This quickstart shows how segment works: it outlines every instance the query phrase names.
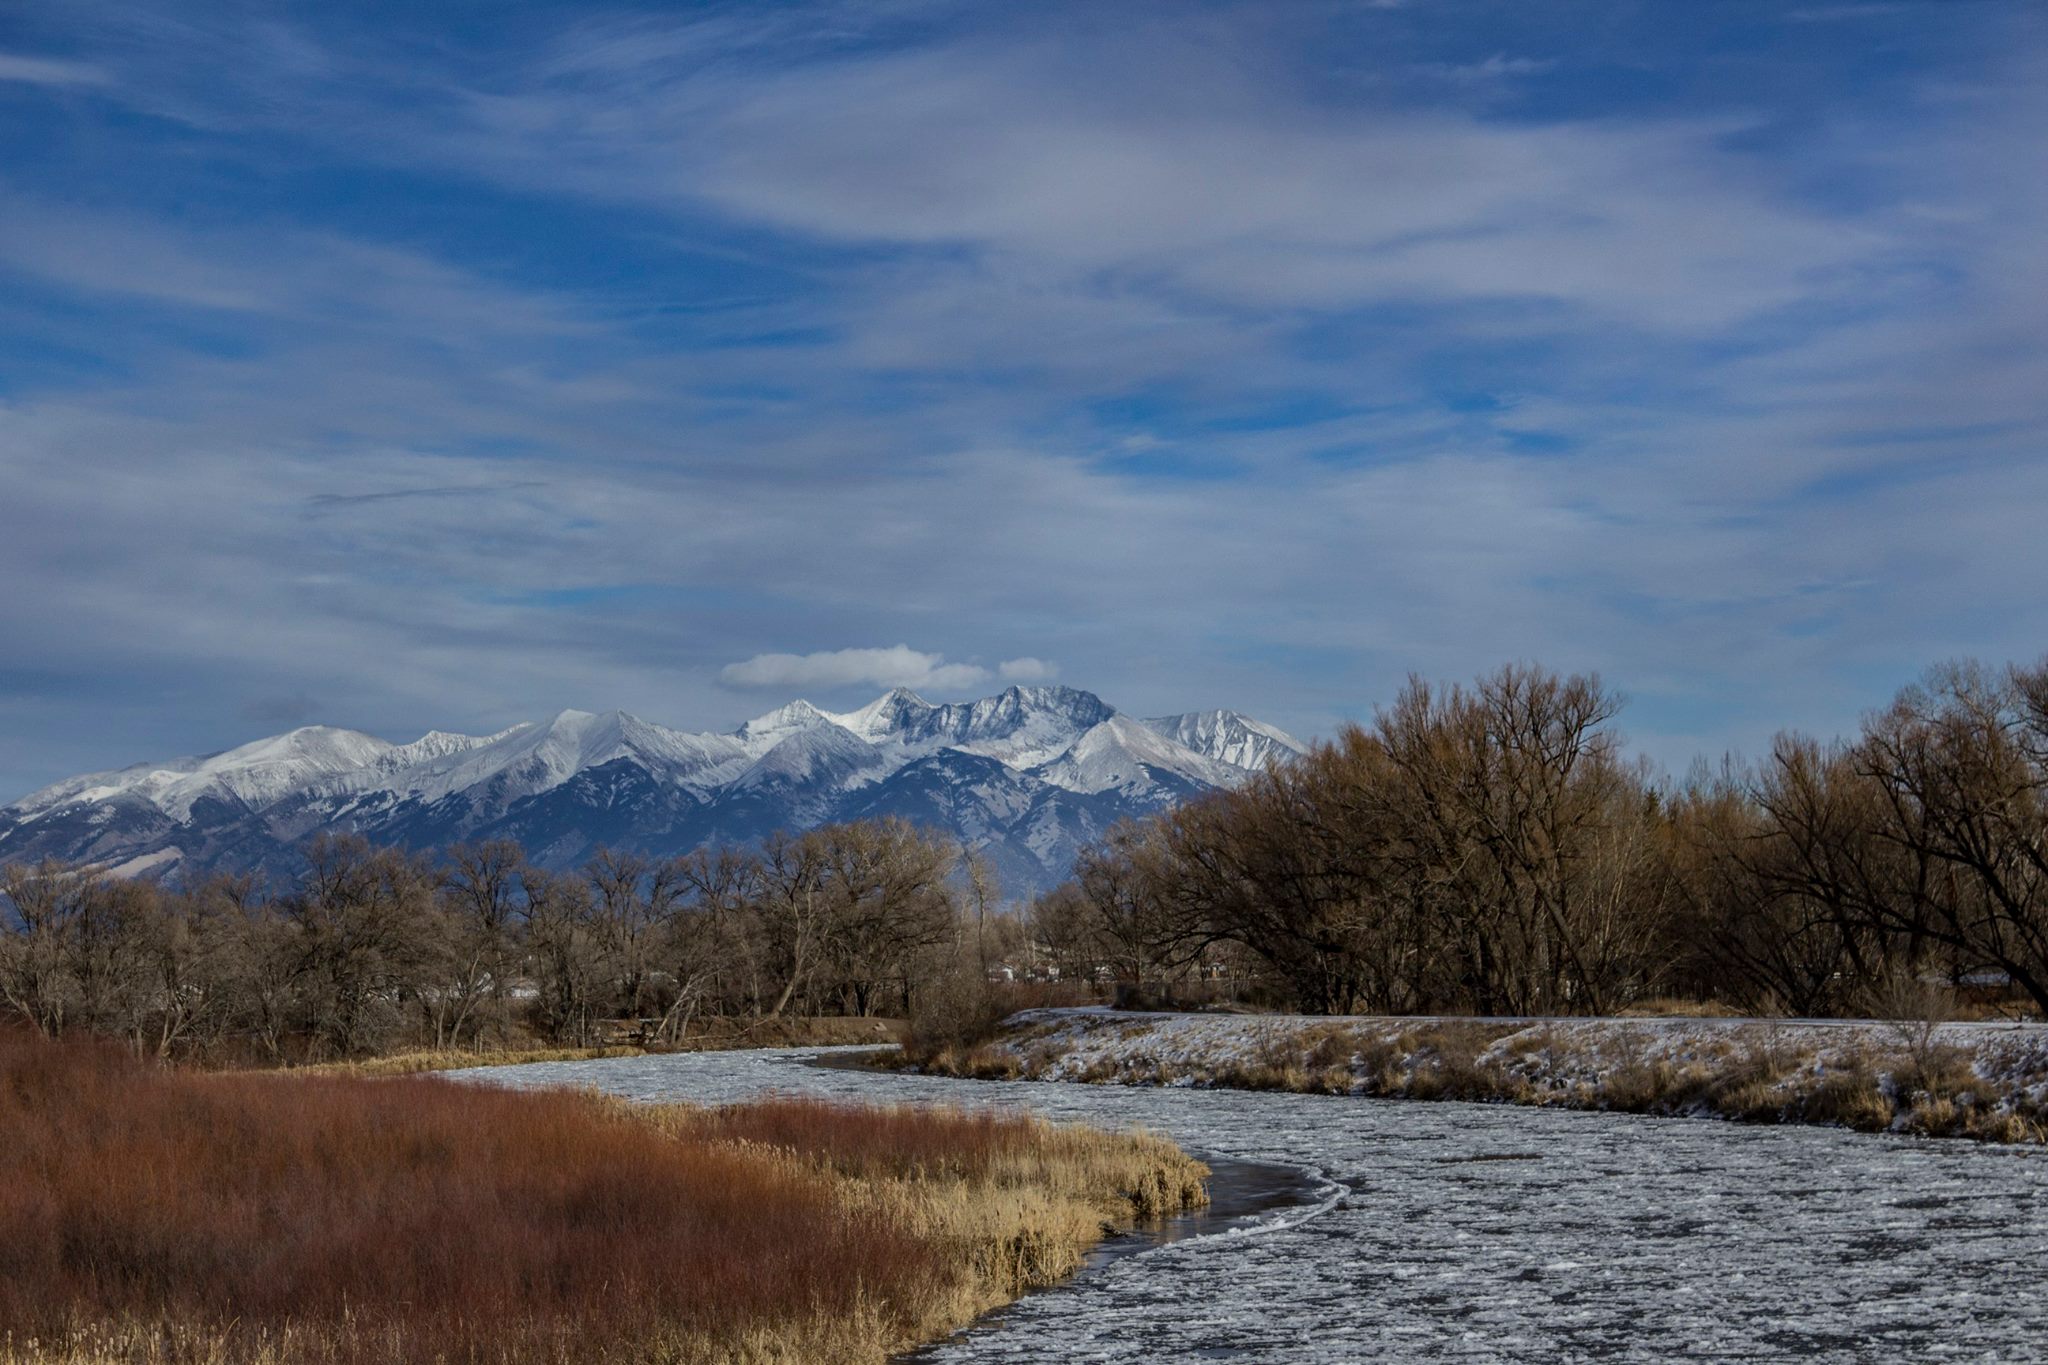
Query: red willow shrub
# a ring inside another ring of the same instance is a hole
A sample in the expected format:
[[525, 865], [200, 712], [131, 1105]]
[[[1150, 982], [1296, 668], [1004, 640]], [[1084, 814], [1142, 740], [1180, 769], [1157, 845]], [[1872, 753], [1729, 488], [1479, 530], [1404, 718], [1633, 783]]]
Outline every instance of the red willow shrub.
[[706, 1112], [696, 1129], [703, 1134], [789, 1149], [849, 1176], [913, 1175], [928, 1178], [972, 1179], [985, 1176], [1000, 1159], [1020, 1153], [1043, 1139], [1031, 1119], [987, 1110], [915, 1110], [903, 1108], [854, 1108], [824, 1100], [779, 1095], [767, 1101], [724, 1107]]
[[[56, 1338], [104, 1323], [229, 1333], [227, 1359], [254, 1353], [253, 1341], [287, 1323], [322, 1337], [321, 1358], [341, 1361], [637, 1359], [656, 1341], [734, 1338], [774, 1321], [910, 1304], [940, 1270], [935, 1252], [903, 1231], [835, 1204], [828, 1177], [730, 1145], [667, 1135], [585, 1094], [504, 1092], [441, 1081], [201, 1075], [149, 1068], [106, 1044], [53, 1044], [0, 1028], [0, 1336]], [[831, 1107], [805, 1104], [752, 1125], [759, 1139], [830, 1149]], [[863, 1153], [908, 1134], [850, 1111], [843, 1115]]]

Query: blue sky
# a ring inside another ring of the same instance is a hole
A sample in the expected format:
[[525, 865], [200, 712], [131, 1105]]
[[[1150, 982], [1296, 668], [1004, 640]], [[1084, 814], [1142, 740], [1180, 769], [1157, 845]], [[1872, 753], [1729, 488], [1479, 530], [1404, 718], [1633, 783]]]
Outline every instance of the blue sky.
[[0, 799], [89, 767], [216, 748], [313, 720], [408, 738], [429, 727], [485, 731], [572, 705], [721, 728], [796, 695], [852, 704], [900, 681], [945, 698], [1056, 677], [1142, 715], [1228, 704], [1311, 735], [1370, 714], [1411, 672], [1459, 678], [1514, 658], [1598, 672], [1629, 695], [1628, 735], [1669, 767], [1797, 727], [1833, 734], [1938, 658], [2035, 659], [2048, 645], [2048, 251], [2048, 6], [1990, 0], [1810, 4], [1432, 0], [1220, 4], [280, 5], [74, 1], [0, 8]]

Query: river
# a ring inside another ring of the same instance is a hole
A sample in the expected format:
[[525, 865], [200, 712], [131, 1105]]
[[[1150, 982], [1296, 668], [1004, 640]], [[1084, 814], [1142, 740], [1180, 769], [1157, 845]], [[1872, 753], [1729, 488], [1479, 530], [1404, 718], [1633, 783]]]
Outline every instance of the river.
[[478, 1070], [464, 1077], [496, 1085], [590, 1085], [631, 1098], [723, 1103], [768, 1091], [1029, 1108], [1054, 1119], [1158, 1129], [1195, 1154], [1297, 1167], [1304, 1203], [1216, 1221], [1192, 1235], [1103, 1260], [1068, 1285], [1026, 1298], [918, 1360], [998, 1362], [1761, 1360], [2048, 1360], [2048, 1149], [1518, 1107], [1241, 1092], [951, 1080], [818, 1067], [804, 1049], [641, 1057]]

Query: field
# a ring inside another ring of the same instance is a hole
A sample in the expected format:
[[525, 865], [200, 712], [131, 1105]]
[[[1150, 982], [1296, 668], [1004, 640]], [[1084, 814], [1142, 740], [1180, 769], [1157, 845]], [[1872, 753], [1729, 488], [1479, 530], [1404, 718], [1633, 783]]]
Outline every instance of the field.
[[634, 1106], [582, 1092], [513, 1093], [424, 1078], [193, 1074], [145, 1067], [110, 1045], [50, 1044], [0, 1030], [0, 1359], [9, 1362], [446, 1362], [865, 1361], [945, 1333], [984, 1309], [1070, 1272], [1107, 1226], [1188, 1208], [1204, 1199], [1203, 1169], [1160, 1138], [1051, 1126], [1030, 1118], [781, 1098], [716, 1109]]

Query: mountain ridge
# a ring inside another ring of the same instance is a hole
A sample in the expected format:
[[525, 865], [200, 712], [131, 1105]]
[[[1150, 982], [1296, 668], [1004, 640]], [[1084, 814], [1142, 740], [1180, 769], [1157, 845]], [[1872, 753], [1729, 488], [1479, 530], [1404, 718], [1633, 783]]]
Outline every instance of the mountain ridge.
[[565, 711], [481, 737], [434, 730], [404, 745], [338, 726], [307, 726], [215, 753], [77, 775], [0, 806], [0, 862], [51, 856], [154, 876], [188, 876], [212, 871], [288, 873], [306, 837], [340, 831], [417, 849], [477, 838], [515, 837], [543, 866], [572, 867], [602, 844], [668, 857], [715, 841], [750, 842], [775, 831], [870, 815], [898, 814], [945, 829], [991, 857], [1017, 894], [1061, 880], [1077, 847], [1115, 823], [1236, 782], [1304, 748], [1284, 732], [1230, 710], [1148, 719], [1129, 718], [1092, 693], [1064, 686], [1013, 687], [976, 701], [934, 704], [900, 687], [853, 711], [834, 713], [797, 699], [725, 733], [680, 731], [621, 711]]

